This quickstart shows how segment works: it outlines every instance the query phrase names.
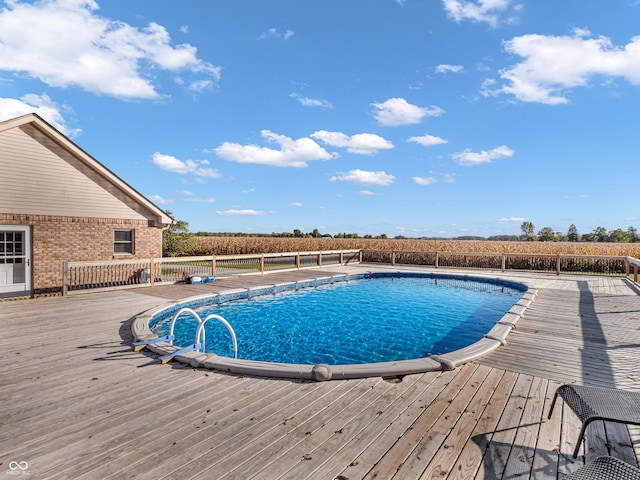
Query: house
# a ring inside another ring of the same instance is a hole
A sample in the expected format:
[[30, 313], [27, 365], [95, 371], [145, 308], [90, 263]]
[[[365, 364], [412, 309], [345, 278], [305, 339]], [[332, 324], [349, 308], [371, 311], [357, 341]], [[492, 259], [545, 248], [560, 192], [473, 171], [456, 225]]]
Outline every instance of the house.
[[63, 261], [85, 261], [162, 257], [162, 229], [173, 222], [168, 215], [36, 114], [29, 114], [0, 123], [0, 299], [11, 297], [32, 297], [62, 293]]

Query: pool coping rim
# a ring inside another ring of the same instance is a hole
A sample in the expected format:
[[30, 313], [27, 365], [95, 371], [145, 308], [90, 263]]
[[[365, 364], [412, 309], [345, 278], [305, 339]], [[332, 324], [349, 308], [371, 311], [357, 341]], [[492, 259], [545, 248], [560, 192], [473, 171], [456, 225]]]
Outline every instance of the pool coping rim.
[[464, 348], [443, 354], [414, 359], [363, 364], [326, 365], [292, 364], [238, 359], [193, 351], [173, 356], [180, 348], [167, 342], [159, 342], [142, 346], [148, 350], [160, 356], [167, 356], [195, 368], [202, 368], [240, 375], [324, 381], [334, 379], [350, 379], [370, 377], [399, 377], [404, 375], [434, 371], [451, 370], [482, 357], [507, 343], [507, 337], [537, 295], [538, 290], [524, 281], [478, 275], [431, 272], [410, 272], [400, 270], [334, 274], [309, 280], [300, 280], [247, 288], [230, 289], [224, 292], [193, 296], [165, 305], [156, 307], [134, 317], [130, 328], [135, 342], [143, 342], [159, 338], [150, 328], [148, 323], [157, 315], [169, 309], [178, 309], [187, 305], [212, 299], [237, 295], [240, 299], [288, 290], [307, 288], [354, 279], [383, 277], [392, 275], [437, 277], [488, 282], [523, 287], [523, 294], [480, 340]]

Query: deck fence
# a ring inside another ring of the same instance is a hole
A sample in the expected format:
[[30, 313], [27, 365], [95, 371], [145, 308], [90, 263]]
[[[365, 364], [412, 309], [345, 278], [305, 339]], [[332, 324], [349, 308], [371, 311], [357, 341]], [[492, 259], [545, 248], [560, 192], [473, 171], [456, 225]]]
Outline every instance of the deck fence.
[[138, 287], [185, 282], [192, 276], [216, 277], [265, 273], [267, 272], [346, 264], [360, 261], [360, 250], [344, 250], [338, 251], [299, 252], [285, 253], [209, 256], [201, 257], [170, 257], [134, 260], [83, 262], [63, 262], [63, 295], [76, 292]]
[[631, 257], [574, 255], [428, 252], [396, 250], [343, 250], [338, 251], [297, 252], [262, 254], [230, 255], [198, 257], [172, 257], [119, 261], [81, 262], [64, 262], [63, 294], [101, 289], [127, 288], [184, 282], [193, 276], [225, 276], [253, 274], [363, 262], [396, 265], [417, 265], [453, 269], [477, 269], [507, 271], [523, 271], [562, 274], [579, 274], [621, 276], [632, 276], [637, 283], [640, 260]]
[[636, 283], [640, 260], [629, 257], [619, 256], [561, 255], [554, 254], [476, 253], [429, 252], [388, 250], [362, 250], [362, 261], [373, 263], [389, 263], [393, 265], [424, 265], [439, 268], [486, 269], [505, 271], [510, 270], [517, 270], [562, 274], [593, 274], [616, 276], [629, 276], [633, 273]]

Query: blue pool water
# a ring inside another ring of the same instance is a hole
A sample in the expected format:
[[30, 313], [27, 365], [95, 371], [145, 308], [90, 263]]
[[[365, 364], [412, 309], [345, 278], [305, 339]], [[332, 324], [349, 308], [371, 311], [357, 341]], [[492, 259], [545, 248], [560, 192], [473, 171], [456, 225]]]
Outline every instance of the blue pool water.
[[[525, 291], [518, 285], [430, 276], [425, 275], [360, 279], [215, 304], [195, 309], [202, 319], [212, 313], [222, 316], [231, 324], [237, 335], [239, 359], [302, 364], [325, 363], [331, 365], [382, 362], [419, 358], [454, 351], [480, 340]], [[212, 320], [206, 323], [206, 352], [232, 357], [232, 342], [229, 333], [221, 323]], [[198, 324], [195, 318], [184, 315], [176, 323], [174, 344], [181, 346], [193, 343]], [[167, 333], [172, 314], [152, 321], [153, 331], [161, 336]]]

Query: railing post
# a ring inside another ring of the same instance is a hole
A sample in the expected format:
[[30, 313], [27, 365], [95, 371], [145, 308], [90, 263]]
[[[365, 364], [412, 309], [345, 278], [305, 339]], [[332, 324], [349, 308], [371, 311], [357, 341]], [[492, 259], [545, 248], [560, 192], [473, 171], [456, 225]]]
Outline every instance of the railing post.
[[633, 268], [634, 278], [634, 282], [638, 283], [638, 265], [635, 263], [634, 262]]
[[150, 274], [150, 283], [151, 287], [153, 287], [155, 282], [155, 260], [156, 259], [152, 258], [150, 260], [150, 268], [149, 266]]
[[396, 253], [393, 249], [392, 251], [391, 258], [391, 265], [393, 266], [395, 265], [395, 261], [396, 257], [395, 258]]
[[301, 259], [301, 257], [300, 252], [297, 252], [295, 259], [295, 261], [296, 269], [300, 269]]
[[264, 267], [265, 263], [264, 258], [264, 254], [261, 254], [260, 259], [260, 272], [263, 273], [264, 273]]
[[363, 255], [363, 253], [361, 249], [359, 252], [359, 263], [362, 263]]
[[630, 273], [630, 263], [628, 257], [625, 260], [625, 276], [627, 276], [628, 277]]
[[502, 272], [505, 272], [506, 268], [506, 255], [504, 254], [502, 255], [502, 259], [501, 268]]
[[439, 252], [436, 251], [435, 254], [435, 268], [438, 268], [439, 266]]
[[342, 265], [344, 264], [344, 252], [342, 251], [340, 251], [339, 256], [339, 264]]
[[556, 273], [559, 277], [560, 273], [561, 257], [561, 256], [562, 255], [558, 255], [556, 261]]
[[212, 255], [212, 275], [215, 276], [216, 274], [217, 267], [216, 258], [216, 254]]
[[68, 294], [68, 284], [67, 286], [68, 280], [68, 263], [67, 261], [63, 261], [63, 271], [62, 280], [63, 284], [62, 289], [62, 295], [65, 296]]
[[321, 250], [318, 254], [318, 258], [317, 263], [318, 267], [321, 267], [322, 265], [322, 254]]

